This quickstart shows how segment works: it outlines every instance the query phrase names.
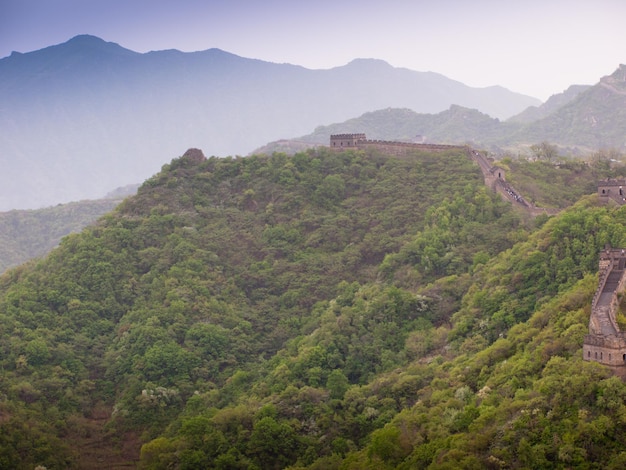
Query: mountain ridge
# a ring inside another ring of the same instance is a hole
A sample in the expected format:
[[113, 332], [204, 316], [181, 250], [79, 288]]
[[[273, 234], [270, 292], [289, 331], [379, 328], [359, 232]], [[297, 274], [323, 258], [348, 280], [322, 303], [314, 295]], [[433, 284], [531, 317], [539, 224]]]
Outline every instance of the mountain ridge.
[[620, 65], [612, 74], [604, 77], [595, 85], [583, 91], [556, 111], [541, 119], [528, 124], [513, 138], [520, 141], [533, 139], [537, 141], [545, 140], [566, 145], [578, 146], [589, 149], [614, 148], [621, 152], [626, 151], [626, 140], [624, 136], [626, 128], [626, 87], [618, 85], [624, 82], [626, 74], [626, 65]]
[[[181, 148], [198, 147], [213, 155], [245, 154], [272, 139], [302, 134], [321, 123], [343, 120], [370, 110], [393, 106], [411, 107], [430, 112], [447, 108], [452, 104], [463, 104], [501, 115], [515, 114], [538, 100], [501, 89], [475, 89], [437, 74], [399, 69], [368, 59], [325, 70], [311, 70], [291, 64], [279, 64], [244, 58], [216, 49], [188, 53], [172, 50], [137, 53], [92, 36], [79, 36], [68, 42], [29, 53], [15, 54], [0, 60], [0, 126], [7, 130], [0, 135], [0, 158], [5, 169], [0, 176], [0, 210], [41, 207], [74, 200], [98, 198], [110, 188], [141, 181], [158, 171], [164, 162]], [[358, 73], [361, 67], [368, 67], [369, 73]], [[97, 60], [90, 57], [91, 50], [96, 50]]]
[[626, 152], [626, 89], [623, 84], [626, 79], [626, 66], [621, 65], [614, 73], [601, 79], [595, 86], [573, 85], [563, 93], [552, 96], [547, 102], [539, 107], [531, 107], [505, 121], [501, 121], [476, 110], [453, 104], [448, 109], [435, 114], [417, 113], [411, 109], [389, 108], [369, 112], [343, 122], [317, 127], [312, 133], [295, 138], [268, 143], [252, 152], [288, 151], [292, 152], [316, 145], [327, 145], [330, 134], [364, 132], [373, 138], [391, 140], [411, 140], [417, 136], [433, 143], [468, 144], [486, 149], [497, 154], [511, 153], [531, 155], [531, 146], [546, 141], [560, 148], [567, 156], [590, 156], [595, 152], [608, 150], [618, 154]]
[[[0, 277], [0, 363], [2, 371], [0, 413], [0, 459], [9, 468], [92, 468], [94, 454], [110, 465], [156, 468], [252, 468], [344, 469], [554, 468], [583, 465], [589, 459], [604, 468], [620, 468], [623, 460], [626, 385], [599, 364], [582, 361], [581, 346], [597, 281], [598, 254], [605, 245], [625, 246], [625, 211], [599, 204], [596, 194], [587, 195], [557, 216], [529, 221], [481, 184], [480, 171], [464, 152], [420, 153], [403, 157], [317, 149], [289, 157], [279, 154], [241, 158], [207, 158], [194, 149], [173, 160], [116, 209], [79, 234], [70, 235], [43, 261], [12, 269]], [[122, 453], [122, 443], [134, 446]]]
[[527, 123], [535, 121], [547, 116], [574, 99], [582, 92], [592, 87], [589, 85], [571, 85], [568, 89], [561, 93], [550, 96], [548, 100], [538, 107], [531, 106], [518, 115], [513, 116], [506, 120], [508, 122], [518, 122]]

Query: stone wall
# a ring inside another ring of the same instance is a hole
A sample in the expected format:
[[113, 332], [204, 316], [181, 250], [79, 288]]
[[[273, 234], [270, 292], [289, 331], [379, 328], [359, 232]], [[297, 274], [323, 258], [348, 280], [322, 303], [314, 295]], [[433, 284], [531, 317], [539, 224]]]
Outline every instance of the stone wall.
[[484, 155], [468, 146], [439, 144], [431, 144], [378, 140], [368, 140], [363, 132], [354, 134], [336, 134], [330, 136], [330, 148], [339, 151], [354, 149], [361, 150], [372, 149], [385, 154], [400, 157], [410, 157], [416, 151], [434, 152], [453, 151], [465, 152], [479, 167], [483, 175], [485, 185], [513, 204], [525, 210], [533, 216], [545, 213], [551, 215], [557, 212], [557, 210], [546, 210], [527, 202], [510, 184], [506, 182], [504, 169], [493, 165]]
[[583, 353], [583, 360], [597, 362], [616, 368], [618, 367], [623, 369], [626, 376], [626, 339], [622, 336], [603, 337], [598, 335], [593, 335], [589, 334], [584, 336]]
[[626, 180], [609, 179], [598, 182], [598, 196], [600, 201], [604, 203], [614, 202], [620, 205], [626, 204]]
[[[607, 248], [600, 253], [599, 266], [598, 287], [592, 300], [592, 305], [589, 323], [589, 334], [585, 335], [583, 343], [583, 359], [587, 361], [599, 362], [610, 367], [614, 373], [626, 380], [626, 334], [620, 330], [616, 320], [616, 316], [619, 309], [619, 296], [626, 288], [626, 254], [624, 250]], [[615, 288], [611, 293], [610, 301], [599, 302], [602, 295], [606, 296], [609, 292], [604, 292], [609, 275], [613, 272], [621, 273], [619, 280]]]
[[406, 156], [417, 150], [420, 151], [443, 151], [454, 150], [469, 151], [468, 147], [455, 145], [431, 144], [378, 140], [368, 140], [365, 133], [356, 133], [354, 134], [335, 134], [330, 136], [330, 148], [339, 151], [354, 149], [362, 150], [369, 149], [374, 149], [385, 154], [397, 156]]
[[354, 148], [358, 148], [359, 142], [366, 141], [366, 135], [363, 133], [357, 133], [355, 134], [341, 134], [331, 135], [330, 140], [330, 149], [343, 150]]
[[366, 140], [358, 142], [359, 149], [374, 149], [382, 153], [402, 157], [410, 155], [416, 151], [433, 152], [439, 152], [453, 150], [468, 151], [467, 147], [462, 146], [435, 144], [423, 144], [375, 140]]

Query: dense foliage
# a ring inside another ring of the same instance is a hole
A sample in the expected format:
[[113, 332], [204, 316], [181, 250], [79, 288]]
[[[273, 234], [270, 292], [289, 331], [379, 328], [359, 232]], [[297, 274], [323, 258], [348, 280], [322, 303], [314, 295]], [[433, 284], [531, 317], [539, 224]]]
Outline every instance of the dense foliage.
[[[419, 154], [403, 159], [359, 152], [334, 153], [322, 149], [294, 155], [207, 160], [192, 152], [171, 162], [114, 211], [80, 234], [67, 236], [45, 261], [8, 271], [0, 279], [0, 468], [85, 467], [104, 457], [113, 467], [137, 458], [143, 468], [556, 468], [596, 462], [599, 469], [622, 464], [626, 387], [598, 365], [582, 363], [580, 351], [596, 281], [597, 253], [606, 244], [625, 245], [626, 210], [598, 206], [593, 195], [536, 228], [482, 185], [479, 171], [466, 155], [451, 153]], [[122, 443], [133, 443], [136, 454], [126, 453]]]
[[523, 159], [512, 160], [508, 158], [498, 164], [508, 169], [507, 179], [514, 187], [522, 193], [527, 200], [541, 207], [561, 209], [572, 205], [583, 196], [597, 192], [597, 182], [610, 177], [614, 178], [626, 176], [626, 166], [620, 163], [613, 164], [599, 152], [599, 157], [590, 163], [580, 160], [566, 160], [558, 162], [540, 161], [531, 162]]

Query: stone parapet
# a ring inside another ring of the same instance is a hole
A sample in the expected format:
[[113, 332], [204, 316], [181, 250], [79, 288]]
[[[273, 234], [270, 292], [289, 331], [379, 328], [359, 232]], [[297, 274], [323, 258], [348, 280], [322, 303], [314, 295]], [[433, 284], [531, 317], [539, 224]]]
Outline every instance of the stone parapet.
[[607, 248], [600, 253], [599, 266], [598, 287], [592, 300], [592, 305], [589, 323], [589, 334], [585, 335], [583, 342], [583, 359], [587, 361], [593, 361], [609, 366], [616, 375], [626, 379], [626, 334], [620, 330], [617, 320], [617, 313], [619, 309], [619, 294], [626, 289], [626, 250]]
[[468, 151], [468, 147], [456, 145], [436, 144], [431, 144], [408, 142], [377, 140], [368, 140], [365, 133], [356, 133], [352, 134], [334, 134], [330, 136], [330, 148], [339, 151], [354, 149], [364, 150], [368, 148], [374, 148], [391, 155], [404, 156], [415, 150], [424, 151], [440, 151], [457, 150]]

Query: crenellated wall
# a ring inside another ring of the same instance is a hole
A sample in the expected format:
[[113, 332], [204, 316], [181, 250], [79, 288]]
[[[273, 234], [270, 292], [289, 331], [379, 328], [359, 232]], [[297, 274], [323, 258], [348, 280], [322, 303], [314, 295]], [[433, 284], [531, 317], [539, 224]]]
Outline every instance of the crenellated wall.
[[330, 140], [330, 148], [337, 150], [344, 150], [354, 148], [358, 148], [360, 142], [366, 141], [366, 135], [363, 133], [357, 133], [355, 134], [339, 134], [331, 135]]
[[363, 132], [353, 134], [335, 134], [330, 136], [330, 148], [339, 151], [354, 149], [362, 150], [369, 149], [375, 149], [383, 153], [396, 156], [405, 156], [410, 155], [414, 150], [427, 151], [439, 151], [456, 150], [469, 151], [468, 147], [456, 145], [431, 144], [378, 140], [368, 140]]
[[598, 287], [592, 300], [591, 313], [589, 321], [589, 334], [585, 335], [583, 343], [583, 359], [587, 361], [593, 361], [609, 366], [616, 375], [626, 379], [626, 334], [620, 330], [616, 320], [619, 309], [619, 296], [626, 288], [626, 253], [624, 249], [612, 249], [608, 247], [600, 253]]
[[337, 151], [373, 149], [381, 153], [398, 157], [411, 157], [415, 151], [440, 152], [453, 150], [465, 152], [480, 168], [484, 179], [485, 185], [515, 205], [524, 209], [533, 216], [541, 214], [555, 214], [557, 210], [548, 210], [535, 206], [527, 201], [506, 181], [504, 168], [494, 166], [484, 155], [468, 146], [439, 144], [432, 144], [378, 140], [368, 140], [363, 132], [353, 134], [335, 134], [330, 136], [330, 148]]

